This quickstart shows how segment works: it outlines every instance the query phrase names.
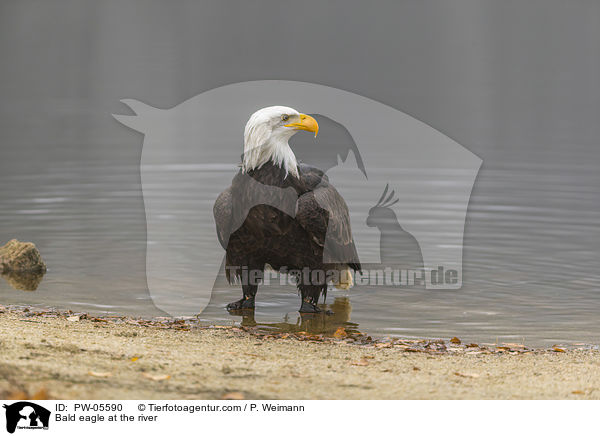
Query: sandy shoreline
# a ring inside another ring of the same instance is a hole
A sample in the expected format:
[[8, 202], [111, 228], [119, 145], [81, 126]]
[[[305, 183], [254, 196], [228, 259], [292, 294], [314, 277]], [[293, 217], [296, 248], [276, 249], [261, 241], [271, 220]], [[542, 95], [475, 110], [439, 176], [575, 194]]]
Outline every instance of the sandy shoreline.
[[514, 344], [499, 346], [453, 343], [449, 341], [374, 341], [364, 335], [348, 335], [342, 330], [333, 339], [307, 334], [271, 334], [232, 327], [206, 327], [183, 321], [164, 320], [146, 321], [120, 317], [104, 319], [56, 312], [38, 312], [0, 307], [0, 398], [24, 398], [44, 389], [52, 399], [218, 399], [226, 397], [254, 399], [600, 399], [600, 352], [596, 349], [564, 349], [533, 350]]

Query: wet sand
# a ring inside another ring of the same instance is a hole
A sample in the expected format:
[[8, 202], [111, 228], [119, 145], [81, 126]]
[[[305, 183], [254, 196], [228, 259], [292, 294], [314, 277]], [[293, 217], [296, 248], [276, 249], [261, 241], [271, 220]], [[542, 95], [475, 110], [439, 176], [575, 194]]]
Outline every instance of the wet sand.
[[0, 398], [24, 398], [42, 390], [51, 398], [62, 399], [219, 399], [224, 398], [267, 399], [600, 399], [600, 352], [596, 349], [573, 349], [529, 350], [515, 343], [502, 346], [453, 343], [449, 341], [374, 341], [362, 335], [349, 335], [340, 330], [334, 339], [307, 334], [270, 334], [234, 327], [197, 326], [184, 321], [143, 321], [124, 318], [104, 319], [61, 313], [42, 313], [0, 308]]

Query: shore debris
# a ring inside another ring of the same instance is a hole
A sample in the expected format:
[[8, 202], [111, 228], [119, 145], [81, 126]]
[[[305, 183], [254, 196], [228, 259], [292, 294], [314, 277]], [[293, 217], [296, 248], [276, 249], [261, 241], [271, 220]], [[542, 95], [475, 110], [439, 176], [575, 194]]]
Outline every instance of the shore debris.
[[244, 400], [245, 398], [244, 394], [240, 392], [227, 392], [229, 393], [225, 393], [221, 398], [221, 400]]
[[0, 393], [0, 399], [17, 401], [28, 400], [47, 400], [52, 399], [48, 392], [45, 388], [40, 388], [36, 393], [30, 394], [24, 390], [16, 390], [5, 392]]
[[105, 378], [112, 377], [112, 373], [110, 372], [102, 372], [90, 371], [89, 370], [88, 375], [95, 377], [101, 378]]
[[[37, 322], [30, 318], [62, 318], [68, 323], [85, 322], [93, 322], [104, 328], [123, 326], [136, 326], [142, 328], [153, 328], [183, 331], [221, 330], [233, 335], [249, 335], [258, 340], [257, 345], [273, 340], [292, 340], [316, 343], [333, 343], [341, 346], [348, 345], [364, 347], [365, 351], [384, 350], [407, 353], [425, 353], [431, 355], [510, 355], [544, 353], [565, 353], [567, 349], [590, 350], [598, 350], [597, 346], [584, 344], [565, 346], [554, 345], [546, 349], [528, 347], [524, 344], [510, 343], [493, 344], [457, 343], [452, 339], [415, 339], [391, 337], [374, 338], [353, 328], [340, 327], [329, 333], [314, 333], [303, 330], [295, 331], [282, 331], [255, 325], [250, 327], [238, 324], [228, 325], [209, 325], [203, 322], [197, 317], [184, 317], [180, 318], [158, 317], [149, 319], [115, 315], [105, 316], [95, 316], [82, 312], [64, 311], [12, 305], [10, 306], [0, 306], [0, 313], [9, 312], [22, 316], [24, 321]], [[374, 356], [367, 354], [361, 359], [350, 364], [356, 366], [366, 366]], [[129, 359], [134, 362], [136, 357]]]
[[145, 372], [142, 375], [146, 378], [155, 381], [162, 381], [167, 380], [171, 378], [171, 375], [163, 374], [153, 374]]
[[479, 378], [480, 376], [479, 374], [471, 373], [466, 373], [454, 372], [454, 375], [459, 377], [466, 378]]
[[340, 327], [334, 332], [333, 336], [334, 338], [338, 338], [339, 339], [347, 337], [348, 335], [344, 327]]

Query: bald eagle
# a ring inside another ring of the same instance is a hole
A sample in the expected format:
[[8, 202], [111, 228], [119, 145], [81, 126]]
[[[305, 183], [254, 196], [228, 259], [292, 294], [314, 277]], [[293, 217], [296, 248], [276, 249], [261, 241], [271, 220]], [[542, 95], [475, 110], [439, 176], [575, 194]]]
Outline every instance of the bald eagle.
[[228, 188], [218, 196], [213, 209], [218, 239], [226, 252], [226, 276], [229, 281], [241, 281], [243, 298], [228, 305], [227, 310], [253, 309], [258, 286], [267, 267], [291, 275], [296, 282], [301, 298], [300, 312], [309, 313], [321, 312], [317, 305], [320, 295], [325, 295], [329, 284], [347, 290], [353, 283], [351, 270], [360, 270], [360, 264], [351, 231], [348, 208], [343, 198], [329, 182], [327, 176], [317, 168], [298, 162], [287, 141], [300, 130], [318, 133], [319, 126], [314, 118], [282, 105], [260, 109], [251, 116], [245, 127], [244, 144], [241, 167]]

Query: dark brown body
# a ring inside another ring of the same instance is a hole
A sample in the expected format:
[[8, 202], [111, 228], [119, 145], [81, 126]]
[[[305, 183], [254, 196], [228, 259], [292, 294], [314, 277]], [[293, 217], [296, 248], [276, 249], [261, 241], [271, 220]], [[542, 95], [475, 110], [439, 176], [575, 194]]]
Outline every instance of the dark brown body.
[[298, 270], [297, 281], [303, 302], [301, 311], [318, 311], [316, 304], [320, 295], [328, 289], [324, 274], [316, 275], [311, 272], [319, 269], [325, 273], [350, 268], [358, 270], [360, 266], [350, 227], [348, 209], [343, 199], [320, 170], [306, 165], [298, 165], [299, 177], [288, 174], [281, 168], [269, 162], [260, 168], [244, 174], [240, 171], [234, 178], [231, 186], [218, 197], [213, 208], [219, 240], [226, 251], [226, 274], [230, 281], [235, 277], [242, 280], [244, 299], [229, 305], [228, 309], [253, 308], [257, 287], [252, 278], [263, 273], [266, 264], [278, 271], [291, 273]]

